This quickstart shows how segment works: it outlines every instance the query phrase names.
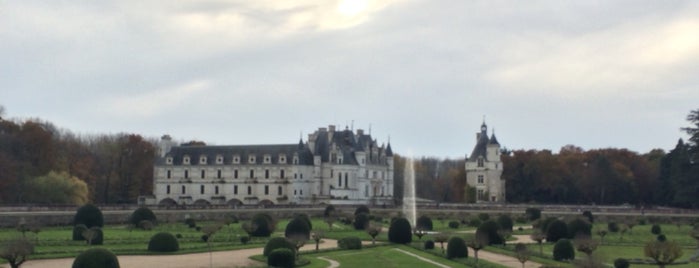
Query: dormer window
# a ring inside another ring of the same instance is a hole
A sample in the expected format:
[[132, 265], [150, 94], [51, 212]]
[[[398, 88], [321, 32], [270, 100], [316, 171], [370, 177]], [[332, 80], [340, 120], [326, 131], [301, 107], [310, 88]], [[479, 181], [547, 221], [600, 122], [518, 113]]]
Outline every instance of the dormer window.
[[267, 155], [265, 155], [264, 158], [264, 163], [267, 164], [271, 163], [271, 156]]
[[337, 160], [337, 164], [343, 164], [343, 158], [341, 157], [340, 156]]
[[285, 164], [286, 162], [286, 156], [282, 155], [280, 155], [279, 158], [279, 163], [281, 164]]
[[256, 157], [254, 156], [249, 156], [248, 161], [248, 163], [253, 164], [255, 163], [256, 159]]
[[295, 165], [299, 164], [299, 158], [296, 156], [294, 156], [293, 160], [293, 164]]
[[222, 164], [223, 162], [223, 156], [219, 155], [217, 155], [216, 159], [216, 163], [218, 164]]
[[205, 156], [200, 156], [199, 160], [199, 164], [206, 164], [207, 162], [207, 157]]
[[166, 160], [166, 164], [171, 165], [173, 162], [173, 158], [171, 157], [167, 157]]
[[190, 164], [190, 157], [187, 155], [186, 154], [183, 158], [183, 164], [188, 165]]
[[238, 155], [234, 155], [236, 156], [233, 156], [233, 163], [235, 164], [239, 164], [240, 162], [240, 157]]
[[484, 167], [484, 159], [481, 157], [479, 157], [477, 161], [477, 166], [480, 167]]

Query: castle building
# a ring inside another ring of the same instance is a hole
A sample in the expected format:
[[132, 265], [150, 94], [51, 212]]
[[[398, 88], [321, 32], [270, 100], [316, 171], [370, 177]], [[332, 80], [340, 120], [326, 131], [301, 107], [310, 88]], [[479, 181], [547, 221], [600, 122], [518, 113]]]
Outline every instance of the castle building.
[[465, 168], [466, 174], [466, 180], [468, 187], [475, 188], [475, 199], [477, 203], [491, 202], [492, 203], [503, 203], [506, 201], [505, 196], [505, 180], [502, 179], [503, 166], [501, 159], [500, 145], [497, 140], [494, 132], [489, 139], [485, 122], [481, 126], [480, 132], [476, 133], [476, 144], [470, 156], [466, 158]]
[[201, 145], [186, 145], [174, 146], [169, 136], [163, 136], [161, 143], [161, 154], [154, 166], [154, 195], [141, 201], [146, 204], [169, 205], [271, 205], [310, 204], [393, 204], [393, 186], [394, 162], [391, 146], [378, 146], [377, 141], [360, 129], [355, 132], [348, 129], [338, 130], [332, 125], [327, 128], [321, 128], [309, 135], [305, 144], [302, 139], [296, 144], [211, 146]]

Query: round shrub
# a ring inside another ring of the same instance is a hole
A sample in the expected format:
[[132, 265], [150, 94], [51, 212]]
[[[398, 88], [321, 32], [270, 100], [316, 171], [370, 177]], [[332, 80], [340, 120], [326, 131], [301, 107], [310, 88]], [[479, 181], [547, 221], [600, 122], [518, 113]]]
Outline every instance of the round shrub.
[[312, 222], [310, 218], [307, 214], [301, 213], [296, 213], [293, 218], [295, 219], [297, 218], [302, 220], [306, 222], [309, 228], [309, 230], [311, 230], [313, 229]]
[[174, 252], [179, 250], [179, 243], [176, 237], [170, 233], [166, 232], [161, 232], [152, 236], [148, 244], [148, 251], [159, 252]]
[[478, 215], [478, 219], [480, 219], [482, 221], [488, 221], [490, 219], [490, 215], [486, 213], [481, 213]]
[[511, 231], [513, 230], [513, 221], [510, 216], [506, 215], [500, 215], [497, 219], [497, 223], [500, 228], [500, 230], [504, 230]]
[[563, 238], [566, 238], [568, 234], [567, 226], [565, 222], [559, 220], [555, 220], [549, 224], [546, 233], [546, 238], [547, 242], [556, 242]]
[[361, 249], [362, 247], [362, 242], [360, 238], [356, 237], [345, 237], [338, 240], [338, 247], [341, 249]]
[[135, 210], [134, 210], [130, 216], [129, 221], [130, 224], [141, 227], [140, 224], [143, 221], [149, 221], [152, 223], [156, 223], [157, 219], [155, 215], [149, 208], [145, 207], [140, 207]]
[[460, 225], [458, 221], [451, 221], [448, 223], [448, 227], [454, 229], [460, 228], [459, 227]]
[[543, 232], [545, 233], [547, 231], [549, 224], [558, 219], [552, 217], [548, 217], [544, 219], [538, 221], [532, 226], [538, 228]]
[[196, 226], [196, 221], [192, 218], [186, 218], [185, 221], [185, 225], [186, 225], [190, 228], [195, 228]]
[[592, 213], [590, 213], [592, 212], [587, 210], [583, 212], [582, 215], [587, 218], [589, 223], [594, 223], [594, 217]]
[[90, 204], [87, 204], [80, 207], [77, 211], [74, 217], [73, 223], [74, 225], [83, 224], [88, 228], [95, 227], [95, 226], [99, 227], [103, 227], [103, 217], [102, 213], [100, 209], [94, 205]]
[[272, 251], [268, 256], [267, 263], [269, 267], [274, 267], [293, 268], [295, 264], [295, 252], [287, 248], [279, 248]]
[[250, 240], [250, 237], [248, 236], [241, 236], [240, 238], [240, 242], [243, 244], [247, 244]]
[[464, 258], [468, 257], [468, 253], [466, 244], [464, 240], [462, 238], [458, 237], [452, 237], [448, 240], [447, 249], [447, 257], [448, 259], [457, 258]]
[[412, 229], [410, 224], [408, 220], [404, 218], [398, 218], [392, 222], [389, 228], [388, 234], [388, 238], [390, 242], [394, 243], [405, 244], [412, 242]]
[[433, 229], [433, 224], [432, 219], [425, 215], [422, 215], [417, 219], [416, 226], [417, 229], [428, 231], [432, 231]]
[[570, 240], [564, 238], [559, 240], [558, 240], [554, 246], [553, 251], [553, 256], [556, 261], [573, 260], [575, 259], [575, 251], [573, 245]]
[[119, 268], [120, 266], [118, 261], [117, 256], [110, 251], [106, 249], [102, 248], [90, 248], [77, 256], [72, 264], [72, 268]]
[[83, 234], [84, 230], [85, 232], [88, 228], [83, 224], [78, 224], [73, 227], [72, 238], [73, 241], [80, 241], [85, 240], [82, 234]]
[[296, 249], [294, 244], [285, 238], [283, 237], [274, 237], [269, 240], [265, 246], [263, 251], [263, 255], [265, 256], [269, 256], [269, 254], [273, 251], [277, 249], [284, 248], [291, 250], [294, 253]]
[[470, 220], [468, 224], [469, 226], [477, 228], [482, 224], [482, 221], [481, 220], [477, 218], [474, 218]]
[[269, 237], [275, 228], [275, 223], [272, 217], [265, 213], [258, 213], [253, 216], [250, 223], [255, 224], [256, 228], [251, 234], [252, 236], [257, 237]]
[[428, 240], [424, 242], [424, 249], [428, 250], [430, 249], [434, 249], [435, 245], [434, 241], [430, 240]]
[[483, 223], [477, 228], [476, 233], [483, 233], [487, 235], [488, 239], [488, 245], [504, 244], [505, 241], [503, 237], [498, 233], [499, 227], [497, 223], [494, 221], [490, 220]]
[[364, 213], [360, 213], [355, 215], [355, 218], [353, 222], [353, 225], [356, 230], [364, 230], [368, 225], [370, 221], [370, 218], [368, 214]]
[[310, 232], [311, 230], [308, 224], [304, 219], [300, 217], [296, 217], [290, 221], [287, 225], [285, 229], [285, 237], [289, 238], [297, 236], [303, 237], [307, 240], [310, 239]]
[[655, 235], [657, 235], [661, 234], [662, 231], [660, 226], [656, 224], [653, 224], [651, 228], [651, 233]]
[[665, 235], [663, 234], [661, 234], [657, 236], [656, 239], [656, 240], [660, 242], [664, 242], [668, 240], [667, 239]]
[[334, 214], [335, 212], [335, 207], [332, 205], [327, 205], [325, 208], [324, 213], [324, 217], [328, 217]]
[[529, 221], [533, 221], [537, 220], [541, 218], [541, 210], [538, 208], [527, 208], [525, 211], [525, 213]]
[[585, 220], [580, 218], [576, 218], [569, 222], [567, 226], [568, 231], [567, 238], [572, 239], [579, 235], [590, 236], [592, 236], [592, 226], [589, 222]]
[[630, 264], [628, 260], [623, 258], [616, 258], [614, 262], [614, 267], [617, 268], [629, 268], [630, 266]]
[[617, 223], [615, 222], [608, 222], [607, 227], [608, 231], [611, 232], [615, 233], [619, 231], [619, 227]]
[[365, 205], [359, 205], [361, 206], [357, 207], [354, 213], [354, 215], [357, 215], [361, 213], [370, 214], [370, 212], [369, 208]]

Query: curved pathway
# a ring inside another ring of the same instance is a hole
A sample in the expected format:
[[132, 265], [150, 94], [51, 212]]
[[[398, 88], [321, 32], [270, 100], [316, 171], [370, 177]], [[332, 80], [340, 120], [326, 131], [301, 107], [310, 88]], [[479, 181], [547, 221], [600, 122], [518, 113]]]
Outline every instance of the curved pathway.
[[336, 268], [340, 266], [339, 262], [336, 261], [331, 259], [326, 258], [323, 256], [320, 257], [316, 257], [319, 259], [329, 262], [330, 264], [331, 265], [326, 268]]

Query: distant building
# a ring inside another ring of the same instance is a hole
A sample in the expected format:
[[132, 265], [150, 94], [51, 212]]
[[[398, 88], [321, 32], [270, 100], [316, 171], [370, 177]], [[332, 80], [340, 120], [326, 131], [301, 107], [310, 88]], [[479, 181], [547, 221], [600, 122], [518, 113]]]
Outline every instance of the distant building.
[[173, 146], [171, 138], [166, 135], [161, 142], [161, 154], [154, 166], [154, 192], [152, 197], [142, 198], [141, 203], [165, 205], [206, 205], [211, 204], [248, 205], [299, 204], [393, 204], [393, 191], [394, 161], [390, 143], [384, 147], [361, 129], [354, 132], [348, 129], [338, 131], [332, 125], [327, 128], [321, 128], [309, 135], [305, 144], [301, 139], [298, 144], [210, 146], [201, 145], [183, 146]]
[[506, 182], [502, 178], [503, 166], [501, 160], [500, 144], [497, 142], [494, 132], [489, 139], [485, 122], [481, 126], [480, 132], [476, 133], [476, 144], [471, 154], [466, 160], [465, 166], [466, 174], [466, 181], [468, 186], [475, 189], [476, 198], [475, 199], [477, 203], [489, 202], [498, 203], [505, 203], [505, 186]]

